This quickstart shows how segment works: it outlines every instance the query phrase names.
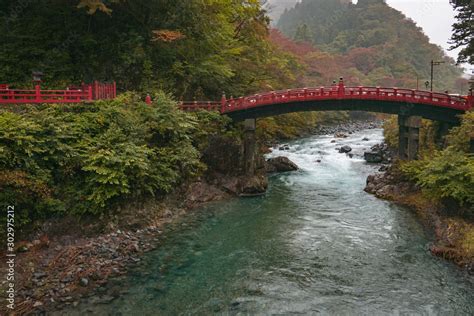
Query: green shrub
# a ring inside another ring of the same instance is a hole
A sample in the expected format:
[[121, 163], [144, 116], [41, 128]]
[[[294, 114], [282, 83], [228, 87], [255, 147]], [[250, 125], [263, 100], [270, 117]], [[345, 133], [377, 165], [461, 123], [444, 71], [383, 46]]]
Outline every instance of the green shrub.
[[470, 139], [474, 137], [474, 112], [470, 111], [472, 112], [468, 112], [461, 117], [461, 125], [457, 127], [452, 128], [447, 138], [447, 143], [451, 146], [456, 150], [464, 152], [469, 152], [470, 148]]
[[427, 194], [431, 197], [436, 199], [451, 198], [456, 200], [461, 204], [474, 204], [474, 157], [450, 148], [443, 151], [435, 153], [433, 158], [416, 161], [407, 162], [401, 165], [402, 172], [417, 183], [423, 190]]
[[390, 118], [384, 121], [383, 128], [383, 132], [385, 141], [388, 145], [389, 147], [394, 148], [398, 148], [399, 136], [399, 131], [398, 120], [397, 116], [391, 116]]
[[139, 96], [129, 93], [109, 101], [101, 101], [91, 105], [46, 106], [26, 108], [20, 113], [0, 111], [0, 206], [15, 205], [21, 225], [33, 220], [52, 216], [56, 214], [100, 214], [127, 200], [165, 194], [185, 180], [200, 175], [206, 167], [200, 160], [202, 150], [207, 146], [208, 135], [227, 131], [228, 120], [215, 113], [203, 113], [189, 114], [180, 110], [169, 96], [159, 93], [154, 96], [154, 104], [150, 106], [141, 101]]

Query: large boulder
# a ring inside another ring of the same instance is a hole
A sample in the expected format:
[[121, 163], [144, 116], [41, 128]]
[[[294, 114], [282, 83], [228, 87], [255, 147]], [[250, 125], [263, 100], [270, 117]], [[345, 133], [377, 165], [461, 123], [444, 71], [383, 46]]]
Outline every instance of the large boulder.
[[382, 151], [371, 151], [369, 152], [365, 152], [364, 155], [364, 159], [369, 163], [382, 163], [384, 158], [383, 153]]
[[255, 196], [265, 194], [268, 186], [268, 178], [264, 175], [255, 175], [248, 177], [241, 177], [239, 184], [239, 195], [243, 197], [248, 196]]
[[350, 146], [346, 145], [344, 146], [343, 146], [339, 149], [339, 153], [348, 153], [352, 151], [352, 148]]
[[298, 166], [286, 157], [277, 157], [275, 158], [271, 158], [266, 161], [266, 170], [268, 173], [293, 171], [298, 170]]
[[388, 148], [387, 144], [383, 143], [384, 144], [377, 144], [373, 146], [372, 146], [370, 151], [364, 153], [364, 157], [367, 162], [370, 163], [389, 163], [391, 162], [389, 149]]

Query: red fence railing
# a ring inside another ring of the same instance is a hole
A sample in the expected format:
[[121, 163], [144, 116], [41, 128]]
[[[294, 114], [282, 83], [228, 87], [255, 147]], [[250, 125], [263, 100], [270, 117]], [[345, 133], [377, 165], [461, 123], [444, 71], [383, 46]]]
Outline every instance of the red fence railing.
[[35, 90], [10, 89], [8, 85], [2, 84], [0, 86], [0, 104], [22, 104], [55, 103], [78, 103], [87, 101], [91, 101], [103, 99], [112, 99], [116, 97], [116, 86], [115, 82], [111, 83], [103, 83], [95, 82], [91, 84], [84, 84], [79, 87], [70, 87], [65, 90], [41, 90], [39, 85], [35, 86]]

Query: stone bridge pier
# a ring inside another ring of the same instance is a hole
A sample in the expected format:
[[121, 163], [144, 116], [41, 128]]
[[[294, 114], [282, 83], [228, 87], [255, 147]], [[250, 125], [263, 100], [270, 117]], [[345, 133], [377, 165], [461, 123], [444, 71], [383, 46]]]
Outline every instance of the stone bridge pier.
[[255, 174], [256, 162], [256, 119], [246, 119], [244, 122], [244, 164], [243, 163], [246, 175], [251, 175]]
[[398, 115], [399, 133], [399, 158], [403, 160], [413, 160], [418, 158], [419, 142], [421, 123], [422, 118], [420, 116], [416, 116]]

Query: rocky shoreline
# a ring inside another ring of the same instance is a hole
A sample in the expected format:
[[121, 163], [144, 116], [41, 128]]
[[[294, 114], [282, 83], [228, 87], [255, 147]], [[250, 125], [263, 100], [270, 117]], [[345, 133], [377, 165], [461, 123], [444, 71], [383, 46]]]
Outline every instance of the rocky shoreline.
[[[46, 223], [50, 228], [42, 229], [31, 242], [21, 242], [17, 243], [16, 270], [16, 295], [15, 314], [39, 314], [60, 310], [64, 307], [76, 306], [82, 298], [94, 296], [97, 301], [105, 303], [114, 299], [115, 297], [97, 292], [109, 279], [123, 275], [133, 266], [139, 264], [143, 254], [159, 247], [160, 237], [168, 224], [181, 218], [198, 207], [209, 202], [224, 200], [247, 194], [260, 194], [265, 191], [267, 184], [267, 177], [259, 172], [252, 176], [232, 176], [216, 173], [178, 188], [175, 192], [162, 199], [133, 204], [118, 210], [115, 216], [100, 219], [108, 224], [98, 230], [96, 226], [79, 220], [62, 219], [54, 223]], [[59, 226], [78, 225], [75, 230], [59, 233], [54, 231]], [[9, 314], [4, 304], [0, 309], [2, 315]], [[86, 237], [84, 232], [90, 229], [97, 231]], [[5, 279], [1, 284], [2, 288], [6, 286]]]
[[[235, 156], [239, 154], [237, 146], [234, 151], [227, 150], [222, 159], [201, 177], [190, 183], [184, 184], [167, 196], [142, 202], [131, 203], [116, 210], [113, 215], [109, 215], [99, 218], [93, 218], [93, 223], [85, 219], [67, 218], [45, 221], [30, 237], [31, 242], [23, 241], [16, 244], [16, 293], [14, 314], [42, 314], [78, 305], [81, 299], [92, 296], [98, 302], [106, 303], [116, 298], [109, 294], [105, 295], [99, 290], [108, 283], [108, 279], [123, 275], [133, 266], [139, 264], [144, 253], [159, 247], [160, 237], [168, 224], [178, 220], [198, 207], [210, 202], [224, 200], [242, 196], [253, 196], [265, 193], [268, 184], [266, 175], [267, 171], [265, 161], [259, 158], [256, 164], [256, 171], [251, 175], [244, 174], [236, 161], [229, 163], [228, 155]], [[0, 309], [1, 316], [11, 313], [4, 304]], [[0, 283], [1, 288], [6, 288], [6, 279]], [[216, 141], [214, 145], [222, 145], [223, 141]], [[215, 162], [214, 157], [207, 157]], [[115, 296], [121, 295], [119, 290]], [[98, 220], [106, 224], [97, 223]]]
[[[474, 222], [454, 214], [459, 213], [460, 206], [452, 203], [436, 202], [425, 197], [418, 186], [404, 177], [397, 167], [398, 154], [385, 143], [373, 145], [370, 150], [364, 153], [364, 158], [367, 163], [379, 165], [378, 173], [368, 176], [365, 191], [381, 199], [392, 201], [397, 204], [405, 206], [414, 211], [424, 224], [433, 231], [435, 239], [430, 246], [430, 251], [433, 255], [443, 258], [456, 264], [471, 273], [474, 273], [474, 264], [473, 237], [469, 235], [474, 229]], [[356, 121], [344, 125], [322, 126], [317, 128], [314, 132], [319, 135], [334, 134], [335, 138], [346, 137], [354, 132], [365, 129], [382, 128], [383, 121], [370, 122]], [[340, 147], [339, 151], [350, 155], [351, 149]]]
[[474, 230], [474, 223], [466, 219], [456, 215], [451, 216], [447, 205], [441, 202], [426, 198], [422, 193], [420, 188], [415, 184], [409, 181], [402, 176], [395, 165], [391, 165], [387, 170], [382, 173], [375, 174], [368, 177], [365, 191], [372, 194], [381, 199], [392, 201], [400, 205], [406, 206], [417, 214], [418, 218], [434, 233], [434, 240], [429, 249], [432, 254], [453, 262], [470, 273], [474, 273], [474, 257], [472, 249], [472, 236], [468, 235]]
[[[396, 163], [380, 168], [381, 172], [368, 176], [365, 191], [381, 199], [392, 201], [397, 204], [405, 206], [414, 211], [423, 224], [432, 230], [434, 234], [434, 240], [429, 249], [432, 254], [453, 262], [470, 273], [474, 272], [474, 252], [472, 248], [473, 242], [470, 232], [474, 231], [474, 223], [457, 215], [461, 206], [454, 204], [455, 212], [449, 211], [449, 206], [443, 201], [435, 201], [424, 196], [418, 186], [404, 177], [398, 168]], [[384, 151], [385, 155], [392, 154], [388, 149]], [[381, 149], [387, 146], [380, 145]]]
[[316, 135], [327, 135], [334, 134], [336, 138], [340, 135], [348, 134], [349, 135], [363, 130], [381, 128], [383, 124], [383, 120], [373, 120], [369, 121], [365, 120], [353, 120], [347, 122], [343, 124], [339, 124], [323, 125], [319, 126], [312, 131], [311, 134]]

